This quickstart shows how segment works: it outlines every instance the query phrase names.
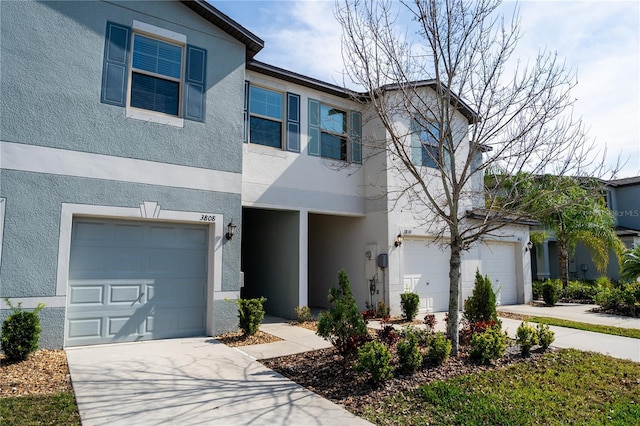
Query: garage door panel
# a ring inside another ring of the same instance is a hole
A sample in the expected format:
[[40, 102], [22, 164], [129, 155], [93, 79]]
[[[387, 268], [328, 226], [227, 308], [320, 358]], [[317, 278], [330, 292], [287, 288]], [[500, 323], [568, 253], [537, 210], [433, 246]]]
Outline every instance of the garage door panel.
[[482, 247], [483, 253], [483, 274], [488, 276], [491, 281], [499, 303], [504, 305], [517, 303], [517, 283], [515, 253], [515, 244], [507, 243], [489, 243]]
[[208, 274], [208, 227], [201, 226], [112, 221], [105, 220], [100, 223], [92, 223], [98, 220], [74, 222], [70, 264], [66, 346], [200, 335], [205, 333], [206, 303], [206, 286]]
[[444, 311], [448, 309], [449, 277], [448, 261], [449, 257], [448, 250], [444, 250], [431, 240], [404, 239], [403, 248], [403, 277], [405, 285], [405, 291], [411, 291], [417, 293], [420, 298], [420, 311]]

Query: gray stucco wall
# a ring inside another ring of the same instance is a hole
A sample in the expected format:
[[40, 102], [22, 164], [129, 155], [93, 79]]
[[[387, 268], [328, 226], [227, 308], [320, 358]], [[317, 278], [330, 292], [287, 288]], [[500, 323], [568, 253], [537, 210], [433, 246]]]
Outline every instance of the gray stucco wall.
[[[124, 1], [4, 2], [0, 3], [0, 13], [2, 78], [0, 82], [0, 139], [5, 142], [57, 148], [237, 173], [242, 172], [242, 143], [245, 46], [177, 1], [140, 2]], [[239, 226], [237, 237], [230, 241], [223, 240], [222, 291], [239, 291], [241, 220], [241, 200], [239, 194], [12, 170], [0, 168], [0, 197], [6, 197], [0, 273], [0, 297], [37, 297], [55, 296], [57, 274], [61, 205], [65, 203], [137, 208], [144, 201], [156, 202], [165, 210], [210, 212], [233, 218]], [[106, 21], [132, 26], [134, 19], [185, 35], [189, 44], [207, 49], [206, 100], [206, 117], [204, 123], [185, 120], [182, 128], [125, 118], [125, 108], [100, 103]], [[64, 308], [47, 307], [40, 314], [42, 326], [41, 347], [58, 348], [63, 345]], [[228, 302], [215, 301], [213, 332], [227, 331], [237, 327], [237, 308]], [[9, 310], [0, 311], [0, 319], [5, 318]]]
[[640, 185], [630, 185], [628, 186], [616, 188], [616, 210], [614, 210], [618, 225], [633, 229], [640, 229], [640, 203], [638, 200], [640, 197]]
[[[177, 1], [145, 2], [110, 2], [90, 1], [44, 2], [2, 1], [0, 5], [2, 47], [0, 55], [2, 66], [0, 109], [2, 116], [2, 140], [81, 151], [91, 152], [227, 171], [240, 172], [242, 165], [242, 134], [245, 48], [242, 44]], [[208, 61], [207, 72], [206, 123], [185, 121], [184, 128], [180, 128], [126, 118], [124, 108], [100, 103], [101, 86], [106, 24], [110, 21], [131, 26], [134, 19], [186, 35], [187, 43], [207, 49]]]

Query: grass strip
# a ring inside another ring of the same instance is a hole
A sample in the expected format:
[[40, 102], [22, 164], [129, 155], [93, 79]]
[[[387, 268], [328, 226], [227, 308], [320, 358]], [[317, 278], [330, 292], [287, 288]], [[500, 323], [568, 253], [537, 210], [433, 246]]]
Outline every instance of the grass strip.
[[459, 377], [449, 380], [430, 383], [414, 390], [401, 392], [364, 407], [361, 416], [376, 424], [419, 425], [507, 425], [598, 424], [621, 425], [637, 424], [640, 417], [640, 366], [630, 361], [617, 359], [603, 355], [572, 350], [563, 350], [546, 354], [540, 361], [518, 364], [505, 369]]
[[56, 425], [72, 426], [81, 425], [80, 417], [73, 392], [69, 391], [54, 394], [0, 398], [0, 423], [4, 426], [9, 426], [18, 425], [22, 426], [33, 425]]
[[527, 317], [527, 321], [532, 322], [575, 329], [625, 337], [640, 339], [640, 329], [625, 328], [610, 326], [584, 323], [549, 317]]

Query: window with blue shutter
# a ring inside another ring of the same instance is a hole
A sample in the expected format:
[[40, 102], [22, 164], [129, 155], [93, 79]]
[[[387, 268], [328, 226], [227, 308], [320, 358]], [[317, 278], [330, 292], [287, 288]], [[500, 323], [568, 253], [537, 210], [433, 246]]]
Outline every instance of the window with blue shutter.
[[245, 80], [244, 103], [244, 121], [243, 138], [243, 142], [246, 143], [248, 142], [248, 138], [249, 116], [249, 98], [250, 82]]
[[182, 44], [186, 37], [177, 42], [162, 40], [145, 33], [138, 32], [139, 26], [134, 22], [135, 29], [108, 21], [106, 34], [102, 81], [101, 102], [113, 105], [154, 112], [195, 121], [203, 122], [205, 118], [206, 69], [207, 51], [194, 46]]
[[284, 113], [283, 108], [283, 101], [284, 97], [282, 93], [266, 89], [258, 86], [250, 85], [249, 90], [249, 143], [256, 144], [282, 149], [282, 130]]
[[[411, 125], [411, 151], [412, 163], [418, 166], [423, 166], [437, 169], [440, 162], [439, 148], [440, 138], [440, 130], [437, 123], [431, 122], [421, 125], [418, 121], [414, 119]], [[446, 164], [450, 161], [448, 157], [444, 159]]]
[[287, 93], [287, 137], [286, 150], [294, 152], [300, 152], [300, 96], [292, 93]]

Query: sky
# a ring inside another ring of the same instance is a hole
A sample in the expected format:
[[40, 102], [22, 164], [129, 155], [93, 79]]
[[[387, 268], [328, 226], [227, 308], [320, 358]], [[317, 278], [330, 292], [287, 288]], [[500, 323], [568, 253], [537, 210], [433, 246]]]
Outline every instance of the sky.
[[[636, 0], [628, 1], [560, 1], [529, 0], [519, 2], [522, 35], [512, 59], [533, 60], [540, 49], [555, 52], [577, 76], [578, 83], [571, 93], [575, 98], [574, 116], [581, 117], [587, 129], [589, 138], [602, 153], [606, 149], [606, 165], [610, 168], [621, 167], [615, 178], [640, 176], [640, 2]], [[341, 28], [334, 16], [335, 0], [262, 1], [225, 1], [207, 0], [231, 18], [265, 41], [265, 47], [254, 59], [282, 68], [338, 85], [344, 85], [341, 45]], [[499, 10], [509, 17], [516, 3], [506, 0]]]

